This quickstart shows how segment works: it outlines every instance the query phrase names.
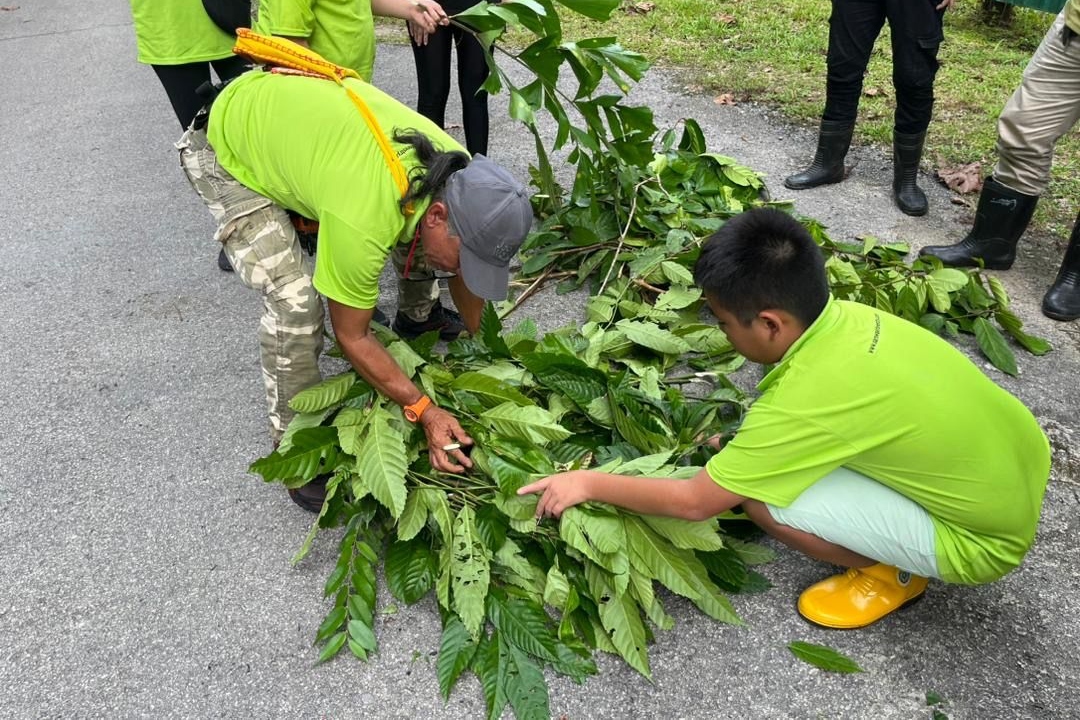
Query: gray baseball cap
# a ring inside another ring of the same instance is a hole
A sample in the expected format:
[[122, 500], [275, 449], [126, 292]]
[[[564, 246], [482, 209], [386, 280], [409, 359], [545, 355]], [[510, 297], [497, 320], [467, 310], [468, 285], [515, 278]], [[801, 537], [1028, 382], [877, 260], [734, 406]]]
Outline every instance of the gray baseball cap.
[[452, 174], [445, 186], [444, 197], [452, 225], [460, 237], [460, 273], [467, 288], [478, 297], [489, 300], [501, 300], [506, 297], [509, 279], [509, 263], [516, 255], [532, 226], [533, 214], [526, 187], [507, 170], [478, 153], [466, 167]]

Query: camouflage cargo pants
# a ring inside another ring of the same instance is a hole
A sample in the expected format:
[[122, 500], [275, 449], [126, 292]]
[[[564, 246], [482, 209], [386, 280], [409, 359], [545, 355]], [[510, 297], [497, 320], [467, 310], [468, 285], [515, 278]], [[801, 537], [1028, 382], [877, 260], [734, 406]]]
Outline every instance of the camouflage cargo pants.
[[[204, 130], [187, 130], [177, 143], [183, 170], [219, 225], [215, 233], [242, 283], [263, 293], [264, 311], [259, 330], [261, 358], [272, 439], [278, 442], [293, 415], [287, 403], [296, 393], [320, 381], [318, 359], [323, 345], [323, 302], [311, 283], [312, 269], [286, 212], [271, 200], [244, 187], [219, 165]], [[439, 297], [439, 287], [432, 268], [426, 262], [420, 244], [416, 247], [408, 278], [403, 278], [409, 244], [397, 246], [391, 256], [399, 276], [398, 309], [416, 322], [425, 320]]]
[[321, 298], [312, 285], [312, 271], [308, 256], [304, 255], [287, 213], [269, 199], [246, 188], [220, 167], [203, 131], [188, 130], [177, 143], [182, 167], [195, 190], [207, 205], [218, 225], [214, 238], [221, 242], [238, 278], [247, 286], [262, 292], [264, 308], [259, 328], [260, 353], [272, 439], [279, 441], [293, 414], [287, 404], [294, 394], [322, 380], [317, 362], [323, 346], [324, 311]]

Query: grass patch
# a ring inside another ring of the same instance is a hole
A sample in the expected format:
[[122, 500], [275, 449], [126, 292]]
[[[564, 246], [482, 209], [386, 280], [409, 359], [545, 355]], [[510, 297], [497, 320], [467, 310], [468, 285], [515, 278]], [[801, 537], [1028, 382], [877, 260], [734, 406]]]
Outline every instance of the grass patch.
[[[681, 72], [690, 90], [713, 94], [730, 93], [739, 101], [751, 101], [776, 107], [794, 121], [813, 125], [818, 121], [824, 102], [829, 3], [824, 0], [723, 0], [714, 3], [704, 0], [626, 0], [607, 22], [592, 21], [569, 12], [563, 13], [564, 35], [569, 38], [615, 35], [625, 47], [641, 53], [657, 66]], [[978, 2], [962, 2], [946, 13], [944, 42], [939, 57], [942, 64], [935, 85], [936, 103], [923, 165], [929, 169], [981, 162], [987, 175], [995, 164], [996, 118], [1020, 80], [1023, 69], [1053, 20], [1053, 15], [1017, 7], [1009, 28], [985, 24]], [[1080, 134], [1073, 130], [1058, 142], [1050, 187], [1038, 209], [1034, 223], [1050, 231], [1066, 235], [1080, 206]], [[891, 80], [891, 52], [887, 26], [876, 44], [866, 76], [856, 132], [857, 140], [891, 146], [894, 97]], [[807, 147], [808, 161], [814, 148]]]

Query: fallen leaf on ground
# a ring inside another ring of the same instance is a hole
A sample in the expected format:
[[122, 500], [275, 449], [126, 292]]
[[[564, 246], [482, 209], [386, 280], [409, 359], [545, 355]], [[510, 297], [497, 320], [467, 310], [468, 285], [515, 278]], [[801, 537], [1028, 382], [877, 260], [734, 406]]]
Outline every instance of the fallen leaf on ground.
[[714, 15], [714, 19], [719, 23], [723, 25], [731, 26], [737, 24], [737, 18], [733, 15], [726, 13], [719, 13]]
[[0, 6], [0, 11], [11, 11], [18, 10], [20, 6]]
[[864, 89], [863, 94], [869, 97], [875, 97], [880, 95], [884, 95], [882, 90], [878, 87], [870, 87]]
[[647, 0], [641, 2], [633, 3], [625, 7], [628, 13], [647, 14], [655, 9], [655, 3]]
[[941, 182], [954, 191], [963, 194], [975, 193], [981, 190], [982, 184], [982, 176], [981, 163], [975, 162], [964, 165], [937, 169], [937, 175]]
[[714, 103], [718, 105], [731, 105], [733, 106], [737, 104], [732, 93], [724, 93], [714, 98]]

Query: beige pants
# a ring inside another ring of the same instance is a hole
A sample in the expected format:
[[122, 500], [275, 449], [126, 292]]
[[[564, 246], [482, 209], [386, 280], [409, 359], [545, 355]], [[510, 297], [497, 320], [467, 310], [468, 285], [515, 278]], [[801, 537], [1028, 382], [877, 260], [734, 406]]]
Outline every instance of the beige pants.
[[1027, 195], [1040, 196], [1046, 191], [1049, 180], [1054, 148], [1058, 139], [1071, 129], [1080, 117], [1080, 37], [1074, 37], [1067, 46], [1063, 40], [1064, 14], [1063, 10], [1057, 17], [1025, 69], [1021, 83], [1004, 108], [999, 119], [997, 148], [999, 159], [994, 172], [994, 178], [1011, 189]]

